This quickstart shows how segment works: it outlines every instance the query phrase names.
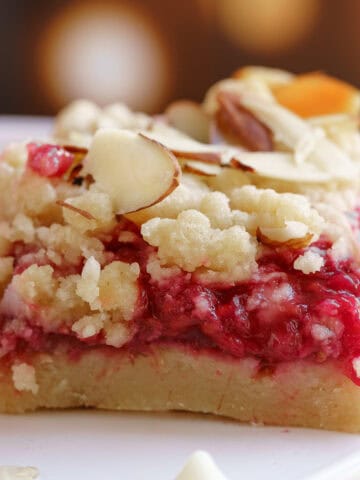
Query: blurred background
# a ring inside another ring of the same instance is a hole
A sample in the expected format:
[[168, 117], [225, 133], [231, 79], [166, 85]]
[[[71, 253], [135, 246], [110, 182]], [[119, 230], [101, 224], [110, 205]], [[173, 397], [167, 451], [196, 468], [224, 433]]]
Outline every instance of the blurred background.
[[360, 0], [187, 0], [78, 0], [0, 0], [0, 113], [35, 114], [52, 114], [73, 98], [86, 97], [103, 104], [122, 99], [133, 108], [153, 113], [158, 112], [172, 99], [185, 97], [200, 100], [208, 87], [217, 80], [228, 75], [241, 65], [252, 64], [268, 65], [296, 71], [323, 70], [360, 86]]

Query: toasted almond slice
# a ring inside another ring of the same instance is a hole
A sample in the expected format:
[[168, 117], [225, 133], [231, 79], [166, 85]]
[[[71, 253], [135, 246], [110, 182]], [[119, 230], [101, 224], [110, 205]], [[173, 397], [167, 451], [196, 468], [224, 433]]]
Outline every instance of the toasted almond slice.
[[311, 243], [314, 236], [308, 229], [306, 225], [295, 221], [288, 221], [284, 227], [280, 228], [270, 228], [258, 227], [256, 234], [259, 242], [272, 247], [287, 247], [295, 249], [303, 248]]
[[[223, 145], [208, 145], [198, 142], [163, 124], [155, 124], [151, 131], [144, 132], [145, 135], [163, 144], [180, 159], [193, 160], [220, 165], [228, 166], [255, 173], [264, 177], [297, 182], [301, 181], [309, 183], [327, 182], [333, 179], [349, 179], [357, 176], [354, 172], [354, 167], [348, 157], [332, 143], [322, 138], [324, 151], [317, 149], [315, 159], [313, 152], [310, 161], [297, 162], [293, 153], [275, 152], [244, 152], [240, 148]], [[278, 136], [283, 136], [285, 142], [290, 146], [300, 144], [305, 137], [308, 139], [314, 137], [314, 143], [319, 142], [313, 128], [304, 121], [289, 111], [279, 106], [274, 102], [267, 103], [258, 97], [252, 96], [244, 96], [251, 107], [255, 111], [263, 115], [264, 123], [271, 125]], [[330, 149], [332, 156], [328, 158]]]
[[219, 107], [215, 116], [218, 127], [231, 144], [242, 145], [248, 149], [254, 151], [272, 151], [273, 147], [272, 134], [268, 127], [256, 118], [252, 113], [242, 106], [239, 96], [231, 92], [224, 91], [220, 91], [218, 95], [218, 101]]
[[192, 151], [180, 150], [170, 149], [174, 155], [178, 158], [182, 158], [186, 159], [195, 160], [209, 164], [218, 165], [222, 164], [222, 155], [220, 152], [204, 151], [203, 152], [197, 151]]
[[66, 145], [62, 145], [62, 148], [67, 151], [76, 155], [77, 154], [83, 156], [85, 156], [88, 152], [88, 148], [81, 146], [77, 145], [65, 144]]
[[197, 141], [182, 133], [175, 129], [160, 123], [155, 123], [151, 130], [147, 130], [142, 132], [145, 136], [163, 144], [167, 148], [177, 157], [192, 160], [197, 160], [203, 162], [221, 165], [226, 154], [224, 146], [214, 145], [208, 145]]
[[209, 176], [211, 177], [216, 176], [221, 173], [222, 167], [216, 164], [212, 164], [196, 161], [189, 160], [183, 163], [183, 170], [192, 173], [200, 175]]
[[[245, 163], [242, 161], [240, 156], [238, 155], [239, 156], [234, 156], [231, 160], [229, 164], [229, 166], [236, 169], [241, 170], [245, 172], [256, 173], [256, 172], [255, 168], [250, 165]], [[252, 162], [252, 158], [254, 156], [249, 157], [249, 163], [251, 163]]]
[[90, 213], [84, 210], [66, 202], [61, 200], [59, 200], [55, 203], [64, 208], [66, 208], [77, 213], [85, 218], [89, 220], [95, 220], [95, 217]]
[[220, 92], [228, 92], [240, 97], [244, 94], [251, 94], [262, 98], [266, 101], [275, 100], [270, 89], [265, 83], [259, 82], [235, 79], [236, 78], [229, 78], [220, 81], [213, 85], [206, 93], [202, 106], [203, 110], [209, 115], [213, 117], [218, 109], [218, 96]]
[[[312, 168], [314, 172], [326, 174], [329, 179], [345, 180], [350, 181], [359, 175], [356, 167], [346, 153], [329, 140], [323, 136], [319, 135], [320, 131], [314, 128], [304, 120], [300, 118], [292, 112], [274, 102], [268, 101], [254, 95], [250, 95], [244, 94], [241, 98], [243, 105], [247, 108], [273, 131], [275, 139], [283, 144], [294, 152], [294, 160], [299, 166], [302, 164]], [[284, 172], [283, 178], [286, 179]]]
[[245, 152], [238, 148], [224, 145], [208, 145], [198, 142], [163, 124], [154, 124], [152, 130], [144, 132], [149, 137], [162, 143], [180, 159], [194, 160], [221, 165], [227, 165], [244, 170], [251, 171], [265, 177], [290, 181], [314, 183], [322, 183], [335, 180], [353, 181], [358, 178], [358, 170], [347, 154], [326, 138], [320, 129], [313, 128], [310, 124], [275, 102], [256, 95], [243, 93], [240, 100], [250, 111], [273, 131], [275, 138], [289, 149], [290, 153], [278, 152]]
[[101, 129], [95, 134], [85, 165], [85, 171], [93, 176], [97, 188], [109, 194], [114, 206], [116, 213], [121, 214], [135, 211], [149, 206], [159, 202], [168, 195], [178, 186], [181, 172], [178, 162], [172, 153], [162, 145], [155, 141], [140, 134], [125, 130], [113, 129]]
[[198, 103], [186, 100], [180, 100], [175, 102], [174, 102], [166, 109], [165, 113], [170, 125], [198, 141], [206, 143], [209, 139], [209, 118]]
[[273, 179], [284, 180], [291, 182], [322, 183], [330, 181], [332, 177], [329, 173], [320, 170], [314, 165], [310, 163], [305, 163], [297, 164], [292, 154], [279, 152], [238, 152], [231, 158], [230, 166], [245, 171], [252, 172], [264, 177]]
[[209, 137], [209, 142], [210, 144], [219, 145], [226, 145], [226, 141], [223, 134], [220, 131], [215, 120], [216, 119], [213, 119], [210, 124]]
[[357, 115], [352, 115], [344, 113], [338, 113], [340, 114], [322, 115], [323, 116], [310, 117], [306, 120], [309, 124], [316, 128], [322, 128], [326, 132], [330, 132], [334, 129], [336, 131], [342, 131], [347, 132], [358, 133], [360, 125], [360, 117]]
[[338, 113], [343, 113], [358, 114], [360, 109], [360, 95], [358, 90], [345, 82], [319, 72], [313, 72], [306, 74], [297, 76], [293, 81], [274, 90], [274, 94], [278, 102], [285, 107], [302, 117], [306, 118], [314, 116], [326, 115]]
[[88, 148], [71, 144], [62, 145], [62, 148], [72, 154], [73, 154], [74, 158], [71, 166], [67, 172], [65, 173], [64, 178], [66, 181], [71, 182], [79, 175], [82, 169], [82, 163], [84, 159], [88, 152]]
[[294, 75], [287, 71], [279, 69], [259, 66], [247, 66], [241, 68], [237, 70], [233, 73], [232, 78], [243, 80], [258, 81], [267, 85], [271, 88], [279, 86], [287, 85], [294, 79]]

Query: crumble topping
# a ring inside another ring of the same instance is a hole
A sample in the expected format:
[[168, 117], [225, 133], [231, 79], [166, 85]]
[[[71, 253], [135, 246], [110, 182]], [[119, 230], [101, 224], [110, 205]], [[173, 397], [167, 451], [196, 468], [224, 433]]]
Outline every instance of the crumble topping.
[[[133, 112], [121, 103], [102, 108], [86, 101], [75, 102], [58, 115], [52, 140], [13, 144], [5, 150], [0, 159], [0, 313], [1, 317], [0, 356], [15, 350], [17, 339], [35, 346], [43, 334], [69, 335], [85, 343], [120, 347], [138, 338], [144, 341], [191, 336], [196, 329], [212, 344], [234, 355], [264, 355], [269, 361], [318, 354], [320, 358], [339, 355], [351, 333], [340, 340], [344, 330], [356, 324], [358, 289], [360, 139], [356, 117], [359, 94], [355, 89], [312, 73], [304, 81], [287, 72], [249, 66], [211, 88], [202, 103], [176, 102], [161, 116], [153, 117]], [[304, 109], [298, 108], [309, 90], [331, 88], [331, 108], [325, 111], [319, 92]], [[314, 299], [314, 284], [319, 290]]]
[[190, 209], [199, 209], [201, 200], [208, 191], [209, 193], [209, 188], [199, 179], [194, 176], [187, 174], [183, 174], [181, 183], [177, 188], [161, 201], [150, 207], [126, 215], [129, 219], [140, 225], [150, 219], [158, 217], [163, 218], [176, 218], [182, 211]]
[[142, 113], [137, 113], [133, 112], [124, 104], [119, 103], [107, 106], [102, 109], [90, 101], [84, 100], [77, 100], [72, 103], [62, 110], [56, 119], [54, 135], [64, 143], [79, 144], [88, 147], [92, 140], [91, 136], [100, 128], [116, 128], [132, 130], [147, 128], [152, 122], [152, 118]]
[[204, 266], [207, 270], [198, 273], [203, 280], [216, 281], [220, 279], [229, 283], [241, 280], [248, 277], [256, 267], [255, 257], [256, 253], [256, 246], [244, 227], [237, 225], [222, 230], [211, 227], [210, 220], [203, 214], [195, 210], [185, 210], [175, 219], [163, 219], [155, 218], [142, 225], [141, 231], [144, 238], [149, 244], [158, 247], [158, 254], [161, 264], [170, 266], [176, 265], [188, 272], [192, 272]]
[[10, 166], [19, 169], [25, 168], [27, 161], [28, 155], [26, 143], [22, 142], [23, 143], [13, 143], [7, 146], [4, 150], [2, 154], [3, 161]]
[[149, 258], [146, 267], [146, 272], [151, 276], [152, 280], [158, 283], [166, 283], [170, 279], [180, 274], [181, 270], [178, 266], [166, 267], [161, 265], [160, 260], [157, 255], [153, 254], [149, 256]]
[[104, 245], [98, 238], [82, 234], [76, 229], [67, 224], [63, 225], [55, 223], [48, 227], [38, 227], [37, 232], [37, 243], [46, 250], [47, 255], [56, 256], [51, 260], [56, 263], [57, 254], [60, 263], [64, 260], [71, 264], [78, 264], [82, 258], [88, 259], [91, 255], [101, 263], [104, 263]]
[[301, 271], [305, 274], [314, 273], [320, 270], [324, 266], [324, 261], [323, 257], [316, 252], [311, 250], [309, 250], [302, 255], [301, 255], [295, 260], [294, 264], [294, 268]]
[[56, 286], [56, 282], [53, 276], [54, 268], [48, 265], [39, 266], [35, 264], [30, 266], [19, 275], [14, 275], [12, 283], [13, 287], [18, 294], [23, 300], [32, 304], [48, 305], [52, 301]]
[[205, 195], [202, 199], [199, 205], [199, 209], [203, 214], [207, 216], [211, 223], [212, 228], [225, 229], [231, 227], [234, 223], [235, 217], [237, 212], [233, 212], [230, 207], [229, 203], [229, 198], [224, 194], [220, 192], [212, 192]]
[[303, 238], [310, 233], [310, 240], [315, 240], [322, 231], [323, 219], [315, 209], [311, 207], [310, 202], [303, 196], [287, 193], [280, 194], [270, 189], [259, 189], [254, 186], [245, 186], [238, 189], [234, 189], [231, 196], [231, 204], [238, 209], [246, 212], [250, 215], [249, 226], [253, 233], [258, 229], [269, 239], [283, 243], [292, 238]]
[[36, 381], [36, 376], [34, 367], [25, 363], [19, 363], [21, 364], [16, 364], [12, 366], [12, 377], [15, 389], [21, 392], [26, 391], [33, 393], [35, 395], [38, 393], [39, 387]]
[[135, 263], [130, 264], [120, 261], [115, 261], [104, 267], [100, 274], [99, 283], [99, 304], [101, 309], [108, 310], [114, 310], [118, 312], [124, 320], [131, 320], [139, 293], [138, 290], [137, 282], [140, 272], [139, 264]]
[[[63, 205], [63, 213], [64, 221], [75, 229], [83, 233], [90, 230], [95, 230], [101, 228], [106, 229], [111, 227], [111, 223], [115, 220], [110, 197], [104, 193], [88, 191], [74, 198], [68, 198]], [[67, 205], [75, 207], [75, 209], [68, 208]]]
[[74, 323], [71, 328], [73, 332], [77, 334], [79, 338], [84, 339], [90, 338], [100, 333], [105, 323], [109, 318], [108, 314], [104, 312], [88, 315], [81, 318]]
[[101, 266], [97, 260], [93, 257], [90, 257], [85, 263], [81, 274], [81, 278], [77, 282], [76, 292], [83, 300], [91, 305], [95, 305], [96, 300], [98, 300], [99, 294], [99, 287], [98, 285], [100, 277], [101, 270]]
[[78, 320], [72, 325], [71, 330], [76, 334], [79, 339], [85, 340], [96, 336], [102, 332], [104, 336], [104, 343], [109, 346], [119, 348], [128, 342], [132, 337], [132, 332], [130, 327], [122, 322], [122, 318], [117, 318], [117, 315], [112, 315], [106, 312], [101, 312], [99, 313], [94, 313], [83, 317]]
[[137, 282], [140, 272], [138, 263], [129, 264], [119, 261], [111, 262], [102, 269], [94, 257], [90, 257], [83, 267], [81, 275], [76, 274], [55, 278], [54, 273], [54, 268], [49, 265], [39, 266], [35, 264], [31, 265], [20, 274], [14, 275], [10, 286], [7, 291], [2, 303], [8, 312], [19, 315], [18, 309], [23, 304], [25, 310], [21, 313], [31, 318], [31, 305], [36, 305], [43, 308], [43, 315], [39, 314], [36, 323], [48, 331], [55, 331], [64, 323], [82, 338], [86, 338], [91, 328], [95, 331], [94, 336], [103, 328], [107, 344], [118, 344], [128, 331], [128, 327], [122, 324], [130, 321], [134, 314], [139, 295], [139, 290]]

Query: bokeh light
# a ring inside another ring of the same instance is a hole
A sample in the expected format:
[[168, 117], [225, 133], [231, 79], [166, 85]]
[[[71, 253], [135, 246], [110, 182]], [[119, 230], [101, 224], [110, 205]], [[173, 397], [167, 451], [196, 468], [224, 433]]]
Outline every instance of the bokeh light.
[[320, 10], [320, 0], [221, 0], [218, 4], [218, 19], [224, 32], [232, 42], [251, 53], [268, 54], [283, 52], [304, 40], [314, 26]]
[[73, 4], [54, 16], [39, 39], [39, 47], [38, 52], [40, 77], [44, 88], [44, 92], [56, 108], [75, 98], [89, 98], [101, 104], [121, 100], [129, 104], [132, 108], [155, 112], [167, 97], [171, 88], [171, 58], [166, 47], [166, 42], [162, 39], [151, 18], [142, 11], [128, 4], [100, 3], [86, 4]]

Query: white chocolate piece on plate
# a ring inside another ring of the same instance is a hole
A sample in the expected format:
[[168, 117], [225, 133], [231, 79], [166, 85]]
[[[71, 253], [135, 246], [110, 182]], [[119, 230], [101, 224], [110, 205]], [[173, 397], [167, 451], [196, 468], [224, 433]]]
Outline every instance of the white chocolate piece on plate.
[[39, 474], [37, 468], [33, 467], [28, 467], [6, 466], [0, 466], [0, 480], [34, 480], [38, 478]]
[[192, 454], [187, 463], [181, 472], [176, 478], [176, 480], [227, 480], [226, 478], [219, 469], [212, 458], [207, 452], [203, 451], [197, 451]]

